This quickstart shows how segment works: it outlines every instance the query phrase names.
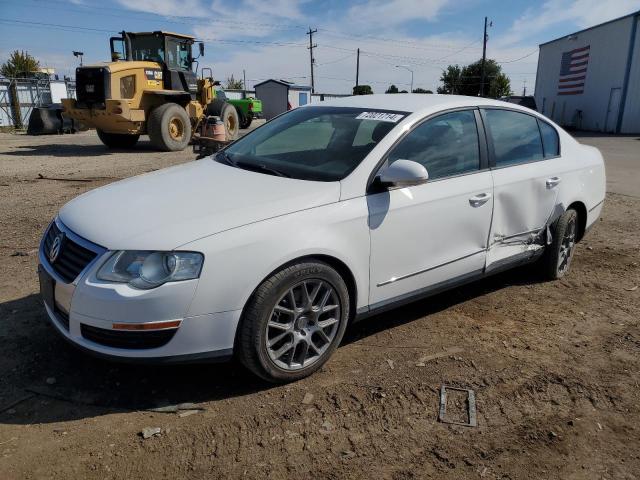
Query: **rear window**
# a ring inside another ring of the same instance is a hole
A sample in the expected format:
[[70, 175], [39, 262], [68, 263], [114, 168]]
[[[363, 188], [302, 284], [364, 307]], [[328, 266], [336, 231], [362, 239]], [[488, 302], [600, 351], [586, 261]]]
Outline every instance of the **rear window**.
[[242, 168], [306, 180], [327, 181], [337, 181], [343, 179], [357, 167], [368, 154], [407, 114], [406, 112], [377, 110], [357, 108], [309, 106], [295, 109], [274, 119], [230, 145], [216, 160]]

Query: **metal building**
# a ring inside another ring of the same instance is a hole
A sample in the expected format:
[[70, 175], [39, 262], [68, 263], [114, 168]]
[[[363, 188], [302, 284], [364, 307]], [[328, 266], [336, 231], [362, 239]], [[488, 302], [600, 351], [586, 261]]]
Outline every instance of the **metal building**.
[[640, 11], [626, 16], [541, 44], [538, 63], [535, 92], [535, 98], [538, 108], [541, 112], [561, 125], [579, 129], [612, 133], [640, 133], [640, 31]]
[[268, 120], [290, 109], [310, 103], [311, 99], [311, 86], [298, 85], [282, 80], [270, 79], [254, 85], [256, 97], [262, 101], [263, 113], [264, 118]]

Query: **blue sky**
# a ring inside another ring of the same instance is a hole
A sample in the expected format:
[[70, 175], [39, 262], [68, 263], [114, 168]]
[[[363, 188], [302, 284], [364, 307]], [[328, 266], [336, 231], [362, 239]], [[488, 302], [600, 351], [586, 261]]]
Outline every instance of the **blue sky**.
[[348, 93], [355, 82], [356, 47], [361, 49], [360, 84], [369, 83], [376, 92], [383, 92], [390, 83], [409, 89], [410, 72], [395, 66], [404, 65], [414, 71], [414, 86], [436, 90], [441, 70], [450, 63], [463, 65], [481, 58], [483, 18], [487, 15], [494, 25], [489, 29], [488, 56], [501, 62], [515, 92], [521, 93], [524, 85], [532, 93], [535, 82], [538, 44], [640, 9], [640, 0], [548, 0], [544, 1], [438, 0], [160, 0], [0, 0], [0, 60], [4, 60], [12, 49], [24, 49], [35, 55], [43, 65], [55, 67], [59, 74], [71, 74], [78, 63], [71, 51], [83, 50], [85, 64], [109, 60], [108, 37], [123, 29], [131, 31], [168, 30], [194, 34], [206, 42], [206, 53], [201, 66], [212, 66], [216, 78], [223, 80], [232, 74], [239, 78], [245, 68], [249, 87], [265, 78], [282, 78], [305, 84], [310, 82], [307, 27], [319, 29], [314, 36], [316, 64], [316, 91], [331, 93]]

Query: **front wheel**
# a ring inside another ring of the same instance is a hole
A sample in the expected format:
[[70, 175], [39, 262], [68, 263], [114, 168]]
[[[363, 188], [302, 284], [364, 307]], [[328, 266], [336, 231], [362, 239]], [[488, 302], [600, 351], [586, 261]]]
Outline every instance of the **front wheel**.
[[108, 133], [98, 129], [97, 134], [102, 143], [108, 148], [112, 149], [125, 148], [131, 148], [135, 146], [138, 141], [140, 135], [132, 134], [126, 134]]
[[185, 109], [181, 106], [174, 103], [168, 103], [155, 108], [150, 114], [147, 126], [147, 130], [152, 144], [161, 151], [180, 151], [185, 149], [188, 145], [192, 135], [191, 121]]
[[573, 256], [577, 239], [577, 227], [578, 215], [575, 210], [569, 209], [557, 220], [552, 235], [553, 236], [551, 244], [546, 247], [546, 250], [541, 259], [541, 267], [543, 275], [548, 279], [553, 280], [561, 278], [568, 272]]
[[304, 262], [284, 268], [263, 282], [258, 288], [246, 308], [239, 329], [236, 347], [240, 361], [255, 374], [268, 381], [276, 383], [285, 383], [303, 378], [318, 370], [331, 356], [341, 341], [349, 319], [349, 293], [343, 278], [329, 265], [319, 262]]

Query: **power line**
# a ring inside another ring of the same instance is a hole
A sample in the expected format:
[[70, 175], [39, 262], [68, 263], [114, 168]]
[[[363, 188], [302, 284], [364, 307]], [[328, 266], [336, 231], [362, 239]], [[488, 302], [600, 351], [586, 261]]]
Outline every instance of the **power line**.
[[339, 62], [354, 56], [355, 55], [357, 55], [355, 53], [351, 53], [347, 55], [330, 61], [314, 64], [318, 67], [319, 66], [323, 66]]
[[503, 61], [496, 61], [497, 63], [502, 64], [518, 62], [519, 61], [529, 57], [534, 54], [538, 52], [538, 49], [535, 50], [523, 56], [513, 60]]

